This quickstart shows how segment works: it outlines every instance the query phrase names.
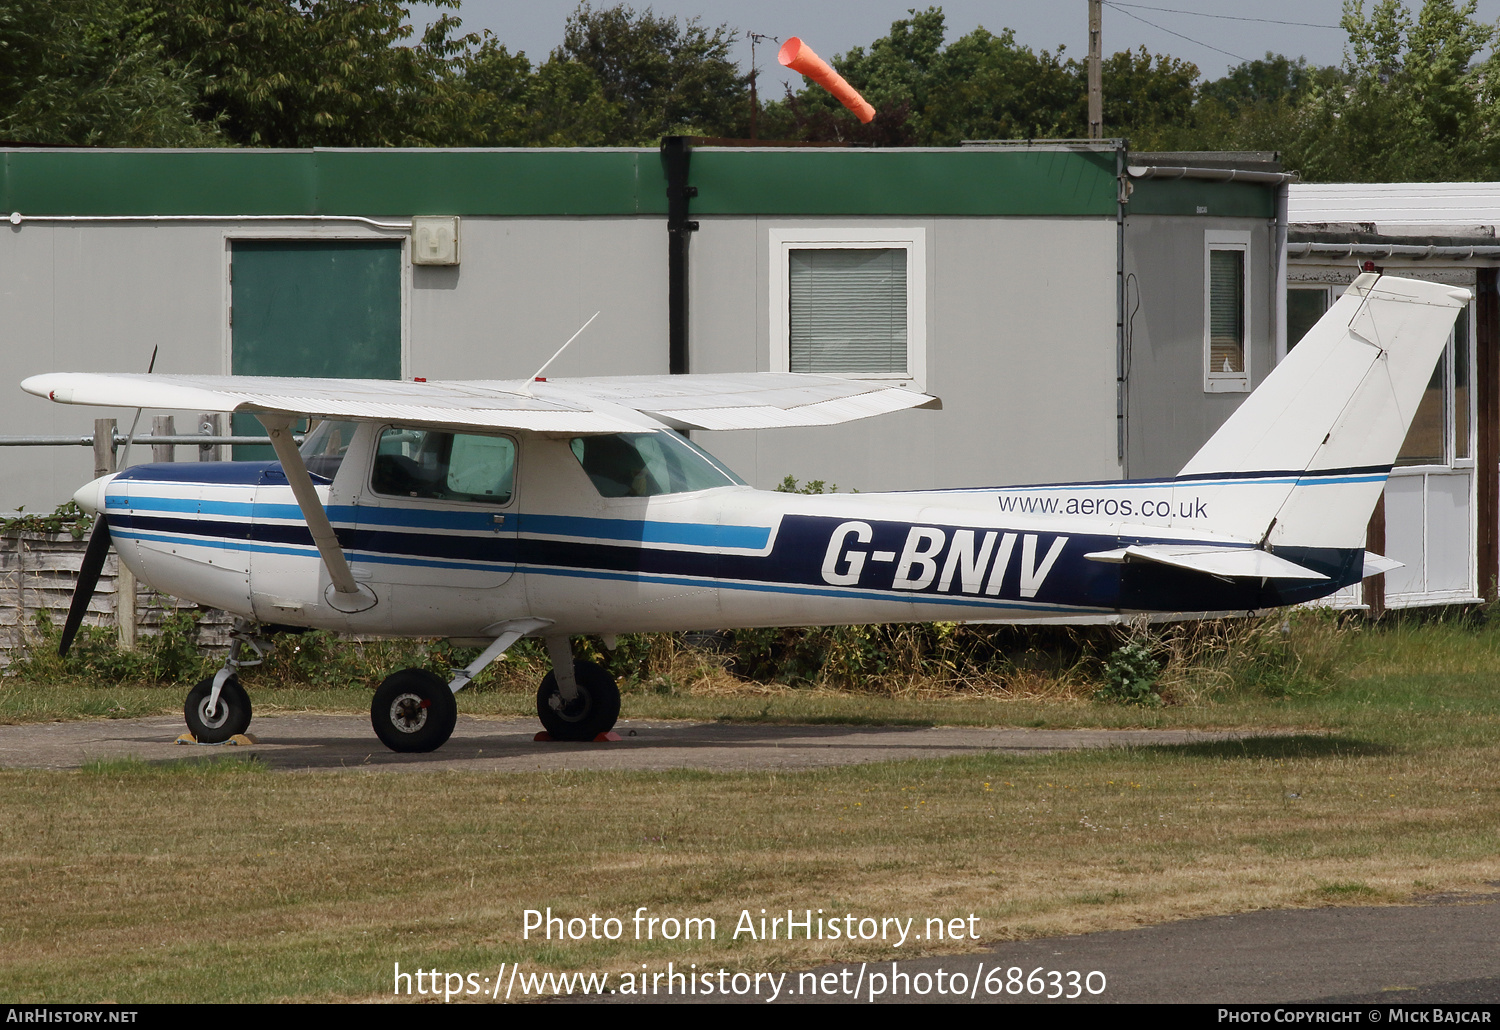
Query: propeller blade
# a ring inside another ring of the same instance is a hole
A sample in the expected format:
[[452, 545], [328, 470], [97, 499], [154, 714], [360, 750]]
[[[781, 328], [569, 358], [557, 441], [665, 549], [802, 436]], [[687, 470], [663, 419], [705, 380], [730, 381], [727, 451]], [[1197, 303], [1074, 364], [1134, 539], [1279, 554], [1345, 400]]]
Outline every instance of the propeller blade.
[[99, 513], [81, 565], [78, 581], [59, 644], [59, 656], [66, 656], [77, 633], [96, 587], [111, 545], [111, 535], [105, 514]]

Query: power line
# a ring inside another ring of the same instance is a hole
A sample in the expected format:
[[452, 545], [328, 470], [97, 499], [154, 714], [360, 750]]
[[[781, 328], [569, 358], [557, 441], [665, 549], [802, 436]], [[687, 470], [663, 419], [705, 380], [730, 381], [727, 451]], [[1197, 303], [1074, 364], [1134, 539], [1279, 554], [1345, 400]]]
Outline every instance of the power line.
[[1126, 7], [1209, 18], [1302, 27], [1311, 27], [1331, 29], [1342, 29], [1342, 25], [1332, 25], [1320, 23], [1308, 23], [1282, 20], [1215, 14], [1204, 12], [1158, 7], [1131, 3], [1109, 3], [1113, 7], [1122, 8]]
[[1120, 13], [1132, 18], [1158, 30], [1168, 34], [1233, 58], [1244, 63], [1249, 63], [1252, 59], [1228, 51], [1151, 22], [1135, 14], [1110, 0], [1100, 0], [1104, 5], [1116, 10]]

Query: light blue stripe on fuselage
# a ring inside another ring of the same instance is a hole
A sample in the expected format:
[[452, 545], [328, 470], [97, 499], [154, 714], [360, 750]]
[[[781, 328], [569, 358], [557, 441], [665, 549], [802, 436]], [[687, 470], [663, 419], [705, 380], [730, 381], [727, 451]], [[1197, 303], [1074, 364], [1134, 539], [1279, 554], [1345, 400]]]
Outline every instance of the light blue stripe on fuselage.
[[980, 494], [1028, 492], [1032, 491], [1062, 493], [1075, 490], [1080, 491], [1159, 490], [1171, 488], [1276, 485], [1324, 486], [1363, 483], [1383, 483], [1389, 478], [1386, 473], [1334, 474], [1309, 473], [1305, 475], [1268, 478], [1238, 478], [1231, 476], [1220, 478], [1143, 481], [1110, 481], [1082, 484], [1025, 485], [1012, 487], [960, 488], [950, 491], [927, 491], [935, 493], [973, 493]]
[[[765, 549], [772, 530], [767, 527], [596, 518], [576, 516], [517, 514], [514, 522], [519, 533], [581, 539], [651, 543], [756, 551]], [[330, 521], [338, 525], [381, 526], [405, 529], [428, 529], [490, 533], [496, 530], [493, 511], [440, 511], [410, 508], [337, 505], [327, 508]], [[216, 516], [243, 519], [303, 521], [298, 505], [169, 497], [128, 497], [113, 495], [106, 498], [107, 508]]]

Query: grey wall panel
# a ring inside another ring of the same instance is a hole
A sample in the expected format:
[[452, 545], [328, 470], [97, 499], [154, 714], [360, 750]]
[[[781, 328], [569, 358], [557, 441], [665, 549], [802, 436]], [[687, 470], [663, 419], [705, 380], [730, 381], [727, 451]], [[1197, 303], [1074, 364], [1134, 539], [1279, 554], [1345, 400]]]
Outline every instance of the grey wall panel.
[[[798, 219], [727, 216], [704, 217], [691, 249], [692, 368], [703, 372], [765, 370], [770, 360], [769, 234], [772, 229], [918, 227], [925, 233], [927, 389], [944, 399], [944, 411], [913, 411], [832, 428], [696, 435], [757, 486], [773, 486], [788, 474], [868, 491], [1115, 477], [1114, 360], [1114, 222], [1099, 218], [980, 218]], [[453, 268], [405, 267], [405, 374], [444, 379], [529, 375], [597, 309], [601, 317], [550, 370], [550, 376], [659, 373], [667, 370], [666, 232], [662, 218], [464, 218], [461, 265]], [[227, 372], [225, 251], [227, 236], [381, 237], [377, 231], [342, 226], [124, 223], [66, 226], [29, 223], [0, 239], [0, 300], [8, 313], [0, 332], [12, 384], [32, 372], [78, 369], [139, 370], [160, 341], [160, 370]], [[89, 477], [90, 453], [80, 449], [6, 450], [0, 508], [50, 509]], [[52, 405], [20, 396], [0, 413], [0, 434], [89, 432], [94, 418], [112, 413], [127, 425], [131, 414]], [[1188, 303], [1189, 351], [1198, 354], [1202, 314]], [[1178, 262], [1200, 279], [1201, 248]], [[1202, 371], [1193, 361], [1187, 382]]]
[[634, 218], [543, 218], [527, 219], [465, 218], [461, 226], [461, 264], [455, 267], [412, 267], [410, 374], [438, 378], [524, 377], [533, 373], [597, 310], [599, 317], [548, 371], [549, 376], [667, 373], [667, 234], [663, 217]]
[[[26, 376], [48, 371], [145, 371], [153, 347], [159, 344], [158, 371], [220, 373], [224, 368], [224, 246], [222, 229], [208, 226], [47, 225], [34, 223], [7, 229], [0, 241], [0, 350], [3, 355], [4, 382], [0, 384], [0, 435], [91, 434], [94, 418], [116, 417], [127, 430], [134, 410], [62, 406], [23, 394], [17, 385]], [[0, 510], [50, 511], [93, 476], [92, 452], [82, 447], [32, 448], [0, 448]], [[135, 448], [132, 461], [149, 460], [149, 449]], [[178, 416], [179, 429], [190, 425]]]
[[690, 371], [697, 372], [767, 371], [769, 359], [767, 234], [754, 217], [714, 217], [700, 219], [700, 230], [693, 234], [689, 252], [690, 336]]
[[942, 412], [915, 410], [837, 427], [746, 433], [697, 434], [698, 440], [757, 486], [774, 487], [785, 475], [868, 491], [1117, 477], [1114, 419], [1114, 222], [1101, 219], [982, 218], [800, 219], [704, 218], [693, 243], [693, 368], [705, 371], [765, 370], [770, 356], [769, 234], [772, 229], [924, 228], [926, 234], [927, 296], [927, 390], [943, 398]]
[[1126, 230], [1127, 312], [1131, 328], [1128, 424], [1128, 476], [1133, 479], [1174, 475], [1242, 402], [1246, 393], [1209, 393], [1204, 391], [1204, 272], [1206, 231], [1249, 231], [1250, 292], [1246, 299], [1249, 321], [1248, 349], [1252, 384], [1259, 384], [1272, 367], [1274, 340], [1274, 299], [1275, 269], [1272, 231], [1264, 220], [1172, 216], [1139, 216], [1129, 218]]
[[[0, 435], [88, 433], [97, 417], [117, 417], [125, 430], [134, 412], [60, 406], [20, 394], [16, 384], [30, 373], [75, 370], [144, 371], [153, 345], [161, 344], [158, 371], [228, 373], [226, 238], [404, 238], [342, 223], [161, 223], [25, 224], [0, 238], [0, 349], [14, 403], [0, 408]], [[666, 238], [663, 218], [465, 219], [462, 224], [462, 263], [455, 268], [413, 267], [403, 261], [404, 374], [456, 379], [531, 374], [597, 310], [601, 316], [548, 372], [555, 375], [659, 374], [667, 371]], [[7, 448], [0, 451], [0, 509], [51, 510], [92, 476], [92, 454], [84, 448]], [[177, 413], [179, 431], [193, 431], [192, 413]], [[131, 453], [134, 463], [149, 459], [149, 451], [139, 447]], [[180, 460], [195, 457], [180, 447]]]

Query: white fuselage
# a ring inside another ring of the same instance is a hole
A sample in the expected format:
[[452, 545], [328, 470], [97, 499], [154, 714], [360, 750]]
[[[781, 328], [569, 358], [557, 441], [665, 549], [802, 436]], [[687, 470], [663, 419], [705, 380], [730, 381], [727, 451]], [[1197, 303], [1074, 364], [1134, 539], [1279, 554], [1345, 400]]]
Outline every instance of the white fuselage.
[[[1263, 507], [1261, 494], [1291, 489], [1285, 478], [1217, 478], [888, 494], [806, 495], [759, 491], [740, 484], [650, 496], [602, 496], [563, 436], [512, 432], [514, 467], [503, 502], [399, 495], [377, 489], [372, 475], [381, 425], [368, 422], [356, 431], [332, 479], [316, 485], [356, 580], [375, 594], [375, 605], [349, 613], [330, 603], [330, 579], [279, 466], [260, 462], [139, 466], [106, 482], [103, 499], [117, 550], [138, 578], [159, 590], [262, 622], [366, 634], [484, 639], [508, 619], [543, 618], [566, 634], [911, 621], [1093, 621], [1126, 610], [1228, 610], [1277, 602], [1226, 583], [1224, 595], [1180, 596], [1158, 606], [1152, 582], [1130, 586], [1127, 577], [1161, 575], [1083, 557], [1129, 544], [1208, 542], [1248, 548], [1255, 542], [1214, 531], [1235, 506]], [[1383, 475], [1344, 473], [1325, 476], [1328, 498], [1379, 489]], [[1331, 540], [1320, 547], [1347, 565], [1350, 550]], [[1319, 584], [1320, 594], [1337, 588], [1343, 575]]]

